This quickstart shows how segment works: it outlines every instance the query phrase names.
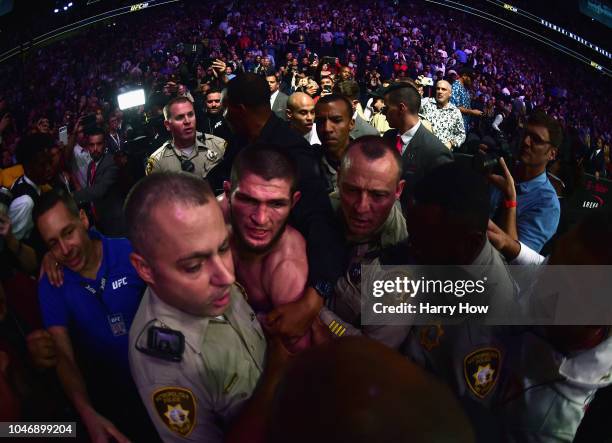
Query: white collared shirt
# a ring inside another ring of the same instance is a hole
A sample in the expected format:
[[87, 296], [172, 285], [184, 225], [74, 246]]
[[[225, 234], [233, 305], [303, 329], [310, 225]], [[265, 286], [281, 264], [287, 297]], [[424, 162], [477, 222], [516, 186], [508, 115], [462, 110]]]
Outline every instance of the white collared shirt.
[[305, 139], [309, 142], [310, 145], [321, 144], [321, 142], [318, 136], [316, 129], [316, 123], [313, 123], [313, 125], [311, 129], [308, 133], [304, 135]]
[[270, 105], [272, 109], [275, 100], [279, 93], [279, 90], [278, 90], [271, 94], [270, 99]]
[[89, 164], [92, 160], [90, 155], [86, 148], [82, 147], [78, 143], [74, 146], [73, 153], [73, 173], [75, 177], [81, 188], [87, 187], [87, 175]]
[[408, 145], [416, 133], [419, 128], [421, 124], [421, 123], [420, 119], [416, 125], [415, 125], [410, 129], [401, 135], [402, 145], [402, 150], [401, 154], [403, 155]]

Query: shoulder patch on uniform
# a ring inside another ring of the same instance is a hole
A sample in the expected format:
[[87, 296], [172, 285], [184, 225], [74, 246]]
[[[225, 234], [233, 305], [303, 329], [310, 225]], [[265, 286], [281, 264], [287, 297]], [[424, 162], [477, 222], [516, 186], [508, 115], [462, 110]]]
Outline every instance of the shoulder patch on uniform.
[[499, 378], [502, 356], [500, 350], [491, 347], [489, 348], [481, 348], [467, 355], [464, 359], [464, 376], [468, 387], [478, 398], [483, 399], [493, 390]]
[[145, 172], [146, 175], [149, 175], [154, 171], [155, 167], [155, 160], [152, 158], [148, 158], [146, 165]]
[[206, 156], [209, 161], [215, 161], [218, 159], [218, 155], [214, 150], [210, 149], [208, 149], [206, 153]]
[[152, 397], [154, 408], [159, 417], [167, 428], [173, 432], [183, 437], [188, 436], [192, 431], [196, 423], [196, 400], [191, 390], [180, 387], [164, 387], [153, 392]]

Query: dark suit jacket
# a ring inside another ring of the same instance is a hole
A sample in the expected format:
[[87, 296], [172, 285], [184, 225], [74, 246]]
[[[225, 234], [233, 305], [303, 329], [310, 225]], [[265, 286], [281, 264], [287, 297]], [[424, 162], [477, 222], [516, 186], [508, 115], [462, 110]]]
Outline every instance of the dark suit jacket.
[[286, 112], [287, 106], [288, 96], [282, 92], [279, 92], [272, 106], [272, 110], [276, 116], [284, 120], [287, 120]]
[[122, 149], [124, 142], [123, 137], [122, 139], [121, 134], [117, 134], [119, 137], [119, 143], [117, 143], [116, 139], [115, 139], [108, 134], [105, 137], [105, 145], [107, 152], [113, 154]]
[[[409, 192], [412, 193], [417, 182], [426, 174], [438, 166], [453, 161], [452, 153], [434, 134], [429, 131], [421, 124], [402, 156], [403, 164], [403, 177], [406, 181], [406, 185], [403, 195], [407, 196]], [[391, 129], [382, 136], [395, 146], [398, 131], [395, 129]]]
[[[119, 169], [115, 162], [112, 154], [104, 154], [97, 166], [93, 184], [78, 191], [74, 195], [75, 200], [80, 204], [87, 203], [94, 203], [95, 211], [97, 217], [96, 226], [102, 233], [108, 236], [124, 236], [126, 232], [122, 208], [123, 202], [123, 197], [119, 183]], [[88, 168], [88, 175], [87, 179], [89, 184], [91, 168]]]

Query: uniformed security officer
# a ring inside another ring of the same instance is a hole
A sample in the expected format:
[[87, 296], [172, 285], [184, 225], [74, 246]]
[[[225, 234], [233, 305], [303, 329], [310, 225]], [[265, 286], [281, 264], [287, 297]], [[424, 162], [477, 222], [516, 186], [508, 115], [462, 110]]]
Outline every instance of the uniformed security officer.
[[[407, 235], [406, 222], [403, 216], [398, 202], [405, 182], [401, 179], [401, 160], [398, 153], [379, 136], [365, 136], [349, 145], [339, 168], [338, 181], [339, 191], [329, 194], [332, 206], [341, 220], [349, 250], [350, 263], [344, 276], [336, 282], [333, 293], [328, 299], [327, 307], [321, 310], [320, 318], [335, 336], [352, 335], [360, 335], [365, 332], [360, 329], [361, 293], [359, 282], [361, 264], [369, 264], [383, 248], [392, 246], [406, 239]], [[372, 336], [372, 338], [380, 338], [385, 344], [399, 346], [389, 337]], [[395, 336], [395, 331], [385, 330]], [[407, 331], [402, 331], [404, 339]]]
[[[227, 229], [221, 211], [207, 182], [183, 173], [157, 173], [146, 177], [134, 187], [126, 203], [126, 214], [134, 250], [131, 261], [148, 287], [130, 330], [130, 366], [142, 399], [163, 441], [195, 441], [222, 442], [230, 420], [235, 418], [240, 408], [251, 395], [262, 374], [266, 342], [261, 326], [245, 299], [245, 294], [235, 285], [234, 270]], [[155, 231], [155, 244], [148, 241]]]
[[145, 171], [147, 175], [157, 171], [183, 171], [192, 173], [200, 177], [206, 177], [212, 168], [222, 160], [227, 144], [225, 140], [211, 134], [204, 134], [196, 131], [196, 120], [193, 105], [187, 97], [175, 97], [164, 108], [165, 124], [166, 129], [172, 134], [172, 139], [166, 142], [149, 157]]

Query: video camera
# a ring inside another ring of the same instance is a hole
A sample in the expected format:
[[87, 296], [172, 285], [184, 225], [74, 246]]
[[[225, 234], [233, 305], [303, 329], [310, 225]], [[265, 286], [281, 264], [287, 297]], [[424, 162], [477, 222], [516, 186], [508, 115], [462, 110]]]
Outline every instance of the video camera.
[[459, 148], [454, 151], [455, 155], [455, 159], [464, 162], [470, 162], [472, 169], [484, 175], [494, 173], [503, 175], [499, 162], [499, 158], [503, 158], [509, 167], [513, 162], [513, 156], [508, 143], [502, 135], [494, 136], [486, 136], [480, 137], [475, 134], [470, 134], [464, 144]]

